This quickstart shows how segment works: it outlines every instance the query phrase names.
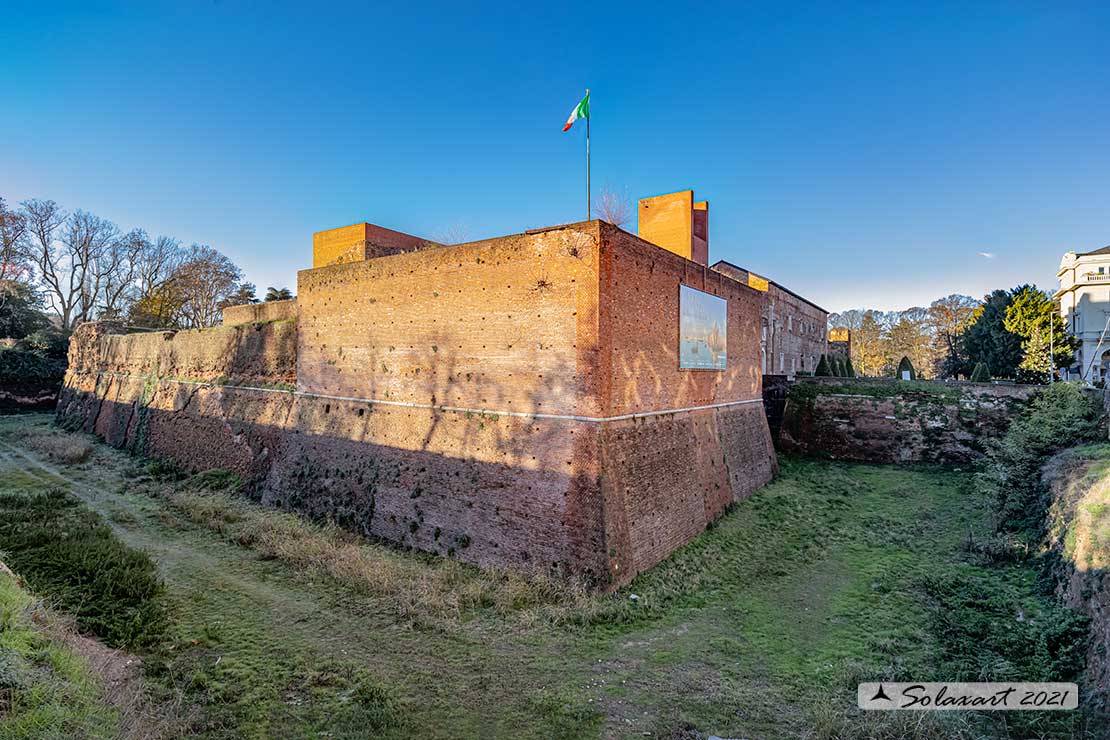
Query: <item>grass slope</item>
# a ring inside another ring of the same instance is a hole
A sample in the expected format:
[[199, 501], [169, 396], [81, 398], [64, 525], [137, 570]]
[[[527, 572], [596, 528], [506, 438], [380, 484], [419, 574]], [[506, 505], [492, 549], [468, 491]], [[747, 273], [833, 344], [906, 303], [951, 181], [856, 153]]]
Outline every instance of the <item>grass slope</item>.
[[[781, 477], [729, 513], [697, 540], [613, 596], [595, 596], [359, 541], [337, 530], [249, 504], [229, 494], [235, 482], [216, 473], [179, 479], [148, 474], [139, 462], [97, 443], [83, 462], [72, 455], [51, 459], [33, 439], [55, 434], [45, 417], [0, 420], [0, 483], [69, 490], [108, 520], [121, 541], [145, 551], [159, 564], [171, 616], [166, 637], [144, 655], [149, 679], [165, 704], [178, 706], [180, 732], [199, 737], [580, 737], [877, 737], [1013, 737], [997, 716], [858, 714], [854, 709], [855, 682], [879, 678], [933, 680], [954, 678], [953, 650], [989, 667], [1014, 657], [1006, 640], [972, 640], [976, 629], [997, 637], [1025, 614], [1040, 623], [1058, 616], [1052, 603], [1035, 592], [1036, 575], [1026, 564], [987, 561], [975, 545], [991, 534], [990, 503], [972, 490], [970, 471], [785, 460]], [[978, 609], [967, 588], [990, 588], [989, 613]], [[955, 623], [942, 617], [955, 605], [963, 611]]]
[[9, 574], [0, 571], [0, 739], [38, 738], [45, 740], [53, 738], [117, 738], [120, 729], [118, 713], [102, 701], [101, 689], [86, 660], [44, 630], [42, 623], [48, 617], [40, 604]]

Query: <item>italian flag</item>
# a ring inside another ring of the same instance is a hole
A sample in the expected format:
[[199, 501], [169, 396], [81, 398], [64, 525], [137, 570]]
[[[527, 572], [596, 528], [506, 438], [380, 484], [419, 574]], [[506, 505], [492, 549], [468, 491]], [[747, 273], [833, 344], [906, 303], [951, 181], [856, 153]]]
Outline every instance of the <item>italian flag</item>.
[[575, 121], [581, 118], [589, 119], [589, 94], [588, 90], [585, 96], [576, 106], [572, 111], [565, 124], [562, 131], [567, 131], [571, 128]]

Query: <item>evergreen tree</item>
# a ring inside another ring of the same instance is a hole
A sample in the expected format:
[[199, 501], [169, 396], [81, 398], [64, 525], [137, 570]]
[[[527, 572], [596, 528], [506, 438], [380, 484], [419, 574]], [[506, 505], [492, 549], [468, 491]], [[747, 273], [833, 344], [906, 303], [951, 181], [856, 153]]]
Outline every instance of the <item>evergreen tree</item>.
[[829, 361], [826, 355], [822, 354], [817, 365], [814, 375], [818, 377], [830, 377], [833, 373]]
[[266, 302], [290, 300], [294, 297], [291, 290], [288, 288], [284, 288], [268, 287], [267, 291], [264, 298], [265, 303]]
[[976, 309], [969, 324], [962, 337], [966, 356], [969, 362], [983, 362], [999, 377], [1014, 378], [1022, 356], [1022, 337], [1008, 330], [1005, 325], [1006, 312], [1010, 305], [1014, 294], [1023, 290], [1019, 288], [1012, 293], [1002, 290], [997, 290], [986, 296], [981, 306]]
[[[1003, 323], [1006, 330], [1022, 338], [1022, 358], [1018, 365], [1018, 379], [1035, 382], [1043, 382], [1035, 379], [1041, 373], [1047, 379], [1052, 364], [1059, 368], [1071, 366], [1079, 342], [1067, 333], [1063, 319], [1050, 295], [1029, 284], [1014, 289], [1011, 293], [1011, 301], [1006, 310]], [[1050, 354], [1050, 335], [1052, 345]]]
[[848, 357], [845, 362], [846, 376], [852, 378], [856, 377], [856, 373], [850, 357]]
[[905, 378], [904, 373], [908, 372], [910, 381], [916, 379], [916, 374], [912, 364], [907, 356], [903, 356], [898, 364], [897, 373], [897, 377], [900, 379]]
[[1037, 328], [1031, 337], [1024, 342], [1022, 346], [1024, 355], [1018, 369], [1016, 378], [1019, 382], [1026, 383], [1048, 384], [1052, 367], [1048, 338]]
[[986, 364], [982, 362], [978, 362], [975, 366], [970, 378], [971, 382], [989, 382], [991, 378], [989, 370]]

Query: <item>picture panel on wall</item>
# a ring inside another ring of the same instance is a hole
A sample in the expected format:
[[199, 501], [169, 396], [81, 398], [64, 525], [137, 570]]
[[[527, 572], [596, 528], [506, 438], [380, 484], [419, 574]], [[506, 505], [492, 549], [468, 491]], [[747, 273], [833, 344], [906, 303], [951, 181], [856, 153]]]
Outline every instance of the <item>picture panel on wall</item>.
[[680, 304], [679, 369], [724, 370], [726, 366], [727, 328], [727, 300], [684, 285], [680, 285]]

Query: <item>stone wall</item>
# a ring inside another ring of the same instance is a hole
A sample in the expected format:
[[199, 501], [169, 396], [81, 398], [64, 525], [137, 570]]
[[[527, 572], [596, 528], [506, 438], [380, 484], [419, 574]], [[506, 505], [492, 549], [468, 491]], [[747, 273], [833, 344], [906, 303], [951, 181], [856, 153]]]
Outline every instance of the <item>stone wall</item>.
[[[239, 473], [262, 501], [305, 512], [393, 542], [478, 563], [583, 575], [603, 586], [622, 584], [698, 534], [731, 503], [746, 497], [774, 475], [775, 459], [763, 411], [757, 358], [758, 296], [755, 291], [603, 223], [589, 222], [448, 248], [434, 248], [300, 272], [297, 320], [224, 326], [202, 331], [119, 336], [110, 326], [82, 325], [70, 343], [71, 366], [57, 411], [62, 422], [97, 433], [113, 444], [173, 461], [192, 470], [225, 468]], [[682, 283], [728, 298], [728, 371], [679, 371], [677, 303]]]
[[1025, 403], [1037, 387], [1001, 384], [877, 379], [816, 378], [800, 380], [789, 392], [778, 442], [782, 451], [867, 462], [965, 462], [981, 456], [984, 440], [1006, 432], [1018, 407]]

